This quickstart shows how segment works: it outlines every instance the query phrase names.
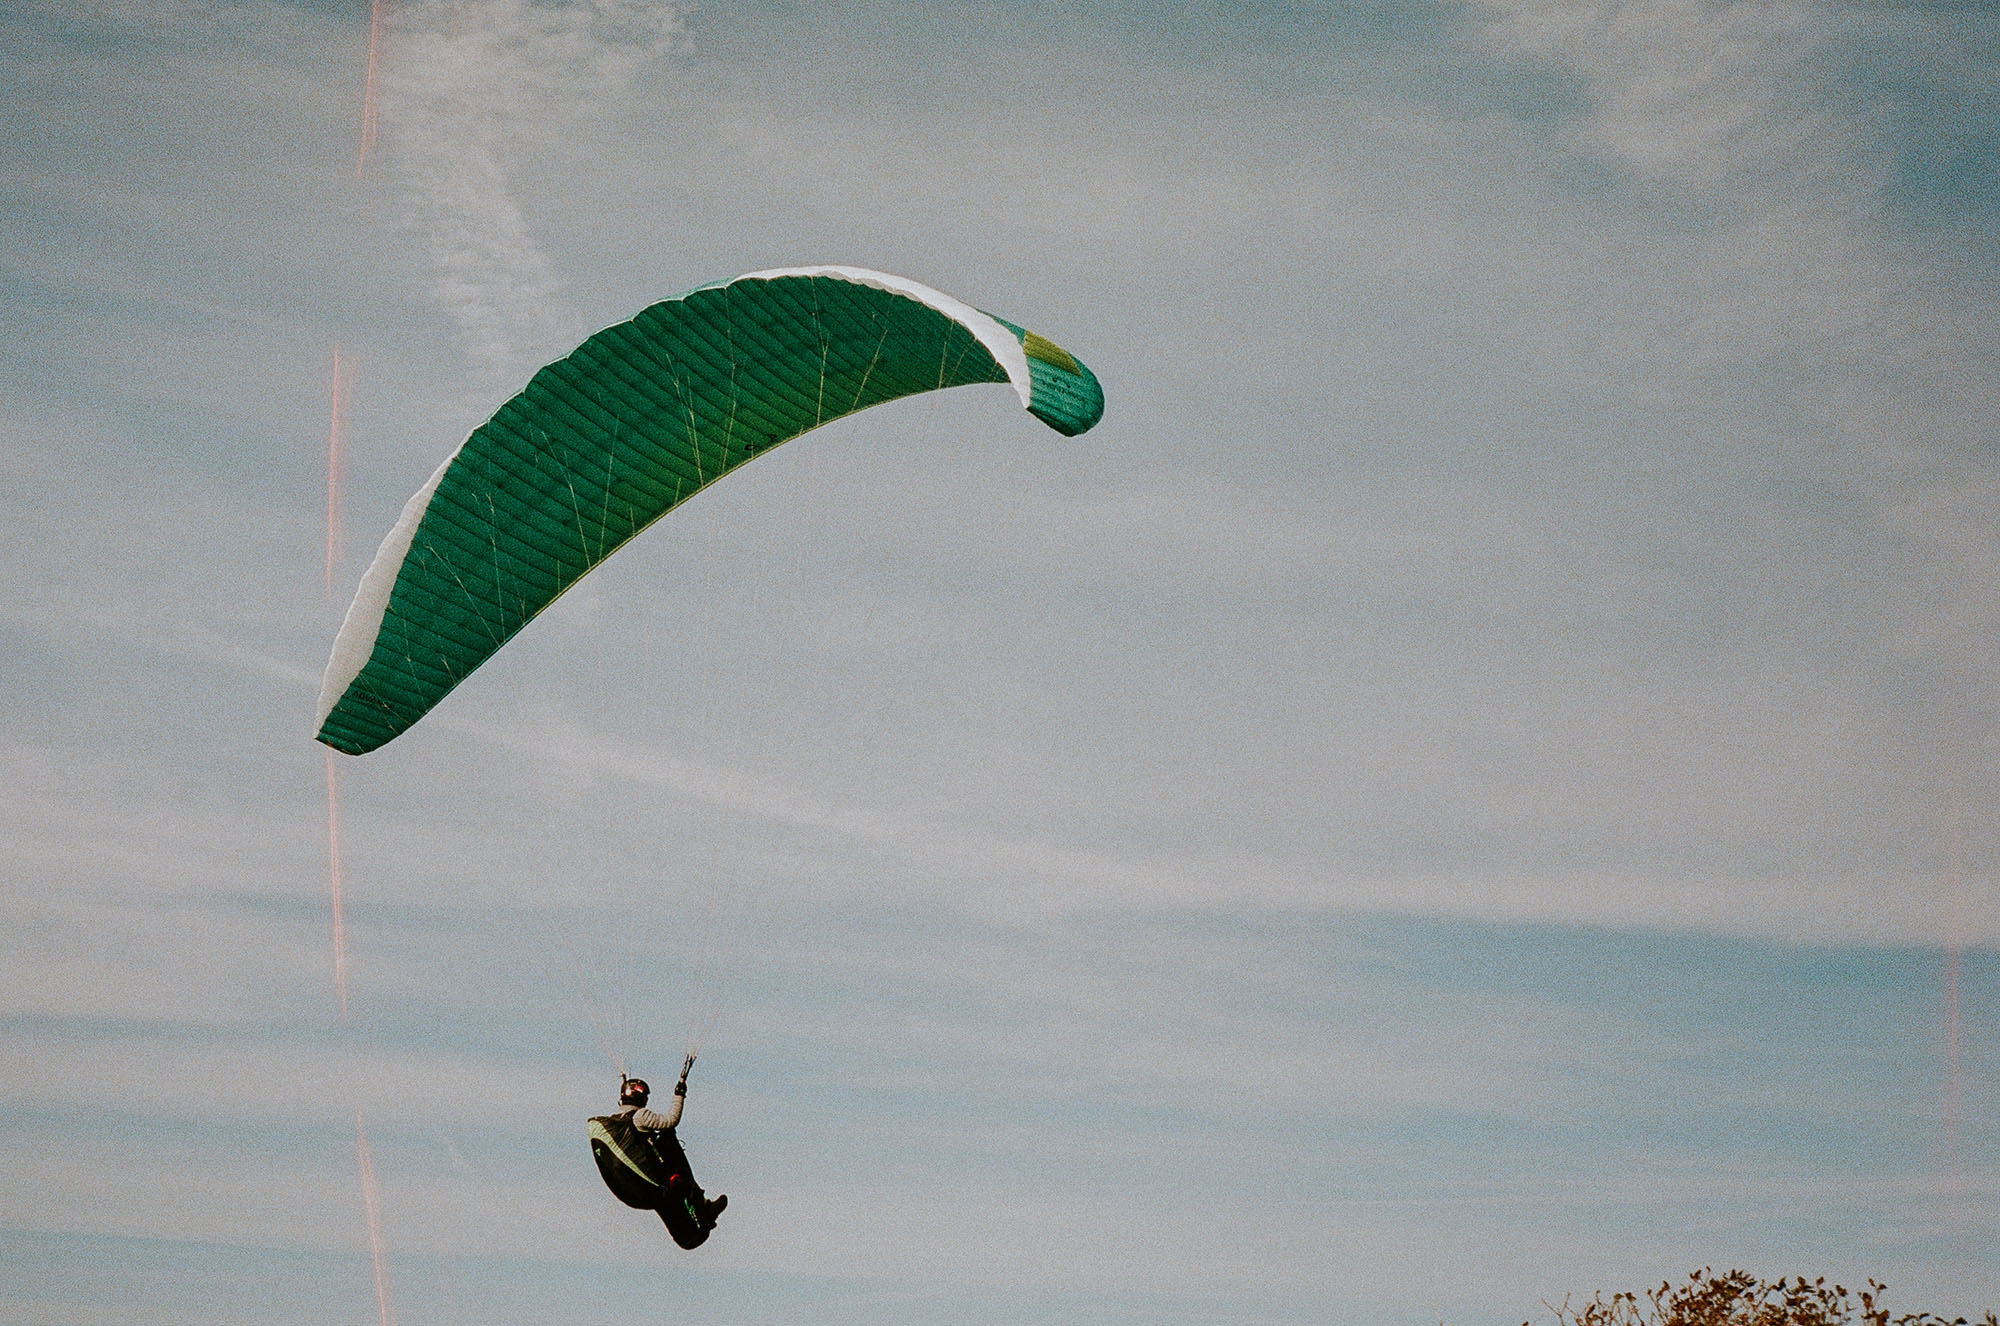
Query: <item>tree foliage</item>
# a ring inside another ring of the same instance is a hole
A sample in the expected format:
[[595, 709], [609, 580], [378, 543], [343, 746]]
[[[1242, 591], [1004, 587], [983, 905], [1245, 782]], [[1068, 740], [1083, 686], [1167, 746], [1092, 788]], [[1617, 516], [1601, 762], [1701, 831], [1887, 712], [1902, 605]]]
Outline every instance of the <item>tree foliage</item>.
[[1956, 1326], [2000, 1326], [1992, 1310], [1974, 1324], [1963, 1317], [1950, 1319], [1927, 1312], [1892, 1313], [1885, 1300], [1887, 1286], [1870, 1278], [1865, 1290], [1855, 1291], [1819, 1278], [1809, 1281], [1801, 1277], [1765, 1281], [1740, 1269], [1718, 1274], [1708, 1267], [1690, 1273], [1684, 1284], [1663, 1283], [1643, 1295], [1627, 1292], [1596, 1296], [1579, 1306], [1567, 1299], [1553, 1310], [1555, 1326]]

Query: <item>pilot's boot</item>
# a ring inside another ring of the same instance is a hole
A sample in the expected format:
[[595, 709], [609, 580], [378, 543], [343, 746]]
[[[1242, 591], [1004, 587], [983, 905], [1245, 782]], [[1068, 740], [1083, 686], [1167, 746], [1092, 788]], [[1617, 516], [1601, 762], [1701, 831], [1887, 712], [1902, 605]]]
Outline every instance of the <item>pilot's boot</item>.
[[728, 1203], [727, 1194], [719, 1194], [715, 1197], [706, 1201], [705, 1222], [709, 1227], [713, 1225]]

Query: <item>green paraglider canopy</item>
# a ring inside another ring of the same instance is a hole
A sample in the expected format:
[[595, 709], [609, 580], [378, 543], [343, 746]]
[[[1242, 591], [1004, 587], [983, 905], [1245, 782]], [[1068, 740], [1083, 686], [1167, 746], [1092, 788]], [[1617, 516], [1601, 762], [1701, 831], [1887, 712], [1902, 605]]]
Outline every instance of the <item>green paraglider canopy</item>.
[[651, 523], [735, 467], [827, 421], [906, 395], [975, 383], [1012, 383], [1024, 407], [1064, 436], [1084, 432], [1102, 416], [1102, 389], [1090, 371], [1051, 341], [907, 279], [855, 268], [813, 267], [753, 273], [664, 301], [588, 339], [567, 357], [547, 366], [471, 435], [409, 501], [365, 574], [334, 645], [320, 696], [317, 740], [351, 755], [372, 751], [406, 730], [576, 581]]

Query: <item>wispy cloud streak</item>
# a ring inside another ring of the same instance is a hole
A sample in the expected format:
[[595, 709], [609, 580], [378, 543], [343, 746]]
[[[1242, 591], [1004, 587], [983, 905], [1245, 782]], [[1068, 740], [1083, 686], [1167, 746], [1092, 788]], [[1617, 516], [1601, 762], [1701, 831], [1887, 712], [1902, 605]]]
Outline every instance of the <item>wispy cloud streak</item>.
[[647, 62], [667, 50], [681, 24], [675, 6], [615, 0], [554, 6], [515, 0], [420, 0], [394, 18], [382, 80], [383, 127], [407, 220], [426, 242], [433, 274], [432, 293], [456, 321], [473, 365], [494, 382], [516, 375], [527, 361], [547, 354], [576, 328], [561, 304], [556, 266], [538, 242], [515, 192], [512, 152], [519, 143], [548, 141], [596, 113]]
[[1588, 108], [1557, 132], [1566, 144], [1662, 191], [1699, 222], [1686, 268], [1701, 297], [1677, 323], [1677, 354], [1711, 362], [1748, 360], [1774, 366], [1879, 366], [1885, 356], [1915, 368], [1952, 333], [1911, 293], [1912, 257], [1885, 226], [1885, 195], [1896, 161], [1876, 116], [1829, 86], [1831, 53], [1853, 35], [1849, 21], [1830, 7], [1794, 3], [1713, 5], [1699, 0], [1584, 0], [1482, 0], [1494, 46], [1559, 65], [1584, 79]]

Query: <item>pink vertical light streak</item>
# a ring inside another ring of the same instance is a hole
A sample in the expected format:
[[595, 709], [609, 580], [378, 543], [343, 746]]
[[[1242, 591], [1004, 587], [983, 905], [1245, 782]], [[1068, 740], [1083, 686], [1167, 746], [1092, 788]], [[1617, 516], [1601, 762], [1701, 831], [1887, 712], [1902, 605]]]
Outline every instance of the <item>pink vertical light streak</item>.
[[368, 159], [374, 147], [377, 133], [377, 69], [381, 28], [387, 0], [372, 0], [369, 25], [367, 55], [356, 174], [358, 180], [364, 175]]
[[353, 378], [353, 362], [343, 358], [343, 346], [337, 342], [333, 350], [332, 386], [330, 391], [326, 515], [326, 537], [324, 583], [326, 592], [333, 593], [334, 573], [342, 551], [341, 476], [347, 429], [348, 398]]
[[379, 1321], [380, 1326], [393, 1326], [395, 1319], [392, 1291], [382, 1230], [379, 1191], [362, 1113], [357, 1105], [356, 1114], [356, 1141], [357, 1161], [361, 1179]]
[[1955, 1188], [1960, 1180], [1958, 1139], [1960, 1107], [1960, 970], [1964, 936], [1963, 822], [1965, 797], [1962, 770], [1955, 756], [1950, 771], [1949, 805], [1948, 884], [1944, 1011], [1947, 1063], [1944, 1108], [1944, 1121], [1947, 1171]]
[[[346, 438], [348, 398], [353, 378], [353, 362], [343, 359], [343, 346], [334, 344], [328, 448], [325, 582], [327, 593], [332, 593], [334, 572], [342, 550], [341, 489], [342, 455]], [[347, 1027], [349, 1019], [347, 968], [348, 964], [340, 838], [338, 780], [333, 751], [325, 751], [334, 991], [340, 1024]], [[382, 1222], [379, 1189], [362, 1111], [358, 1103], [355, 1114], [357, 1166], [362, 1190], [379, 1326], [392, 1326], [396, 1319]], [[386, 0], [371, 0], [367, 53], [356, 169], [356, 180], [363, 178], [377, 135], [377, 69]]]
[[329, 749], [325, 752], [328, 816], [329, 874], [331, 904], [334, 990], [340, 1021], [344, 1026], [348, 1020], [347, 951], [344, 915], [343, 880], [340, 849], [338, 785], [333, 752]]

